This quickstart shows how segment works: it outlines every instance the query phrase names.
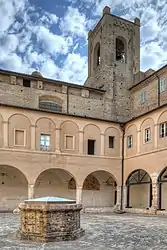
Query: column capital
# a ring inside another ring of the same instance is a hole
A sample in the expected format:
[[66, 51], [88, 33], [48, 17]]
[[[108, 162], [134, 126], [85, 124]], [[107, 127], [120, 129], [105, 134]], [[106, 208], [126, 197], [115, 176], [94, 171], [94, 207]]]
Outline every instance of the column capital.
[[2, 121], [3, 124], [9, 124], [9, 121]]
[[83, 130], [79, 130], [79, 133], [83, 134], [85, 132]]

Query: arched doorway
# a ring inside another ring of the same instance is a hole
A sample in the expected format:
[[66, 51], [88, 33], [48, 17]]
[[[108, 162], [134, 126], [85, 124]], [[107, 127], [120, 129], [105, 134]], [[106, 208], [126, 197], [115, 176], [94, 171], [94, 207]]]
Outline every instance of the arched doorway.
[[16, 168], [11, 166], [1, 165], [0, 168], [0, 210], [3, 211], [12, 210], [16, 208], [20, 202], [22, 202], [26, 199], [28, 198], [28, 182], [26, 178], [22, 172]]
[[[76, 199], [76, 189], [70, 189], [69, 186], [69, 181], [71, 180], [72, 176], [69, 172], [62, 169], [49, 169], [47, 170], [46, 170], [39, 175], [35, 183], [35, 197], [54, 196], [66, 198], [71, 199]], [[74, 181], [75, 183], [75, 179], [73, 177]]]
[[111, 174], [105, 171], [95, 171], [87, 176], [83, 184], [83, 197], [82, 201], [84, 207], [111, 207], [115, 205], [116, 203], [116, 199], [117, 195], [116, 188], [117, 185], [116, 182]]
[[158, 194], [159, 200], [159, 209], [167, 209], [167, 166], [160, 174], [158, 178], [159, 190], [159, 196]]
[[151, 207], [152, 203], [152, 182], [150, 177], [148, 173], [144, 170], [139, 169], [132, 172], [128, 178], [126, 183], [127, 187], [127, 208], [131, 208], [129, 207], [136, 208], [146, 208]]

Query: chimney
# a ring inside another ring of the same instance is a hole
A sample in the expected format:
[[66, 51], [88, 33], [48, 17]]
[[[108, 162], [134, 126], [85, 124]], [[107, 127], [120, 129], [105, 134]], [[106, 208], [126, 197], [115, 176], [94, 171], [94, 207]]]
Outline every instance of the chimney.
[[110, 7], [106, 6], [105, 6], [103, 10], [103, 15], [106, 14], [110, 14]]

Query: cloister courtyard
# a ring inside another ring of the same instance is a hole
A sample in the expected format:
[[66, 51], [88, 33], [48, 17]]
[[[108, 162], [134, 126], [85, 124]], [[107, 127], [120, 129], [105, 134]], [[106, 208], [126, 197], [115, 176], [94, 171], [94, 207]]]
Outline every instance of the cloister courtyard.
[[85, 231], [85, 236], [75, 241], [67, 242], [38, 243], [29, 242], [25, 241], [21, 241], [16, 238], [16, 232], [19, 226], [19, 215], [15, 215], [8, 213], [0, 213], [0, 249], [9, 249], [13, 250], [22, 249], [28, 249], [41, 250], [46, 249], [53, 250], [51, 249], [68, 250], [66, 249], [73, 250], [108, 250], [117, 249], [136, 250], [134, 249], [142, 250], [167, 249], [167, 217], [163, 216], [152, 216], [126, 213], [121, 215], [117, 214], [82, 214], [81, 219], [81, 226]]

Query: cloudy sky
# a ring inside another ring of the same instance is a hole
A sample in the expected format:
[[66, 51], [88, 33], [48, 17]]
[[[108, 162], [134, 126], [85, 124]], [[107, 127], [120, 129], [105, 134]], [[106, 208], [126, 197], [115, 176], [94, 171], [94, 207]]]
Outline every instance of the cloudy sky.
[[0, 0], [0, 68], [10, 70], [27, 73], [31, 73], [36, 68], [40, 70], [45, 77], [63, 80], [79, 84], [83, 84], [87, 76], [87, 33], [95, 24], [99, 19], [102, 13], [103, 7], [106, 5], [110, 6], [113, 14], [132, 20], [136, 17], [141, 18], [141, 69], [145, 70], [149, 68], [157, 69], [167, 63], [167, 1], [165, 0], [70, 0]]

